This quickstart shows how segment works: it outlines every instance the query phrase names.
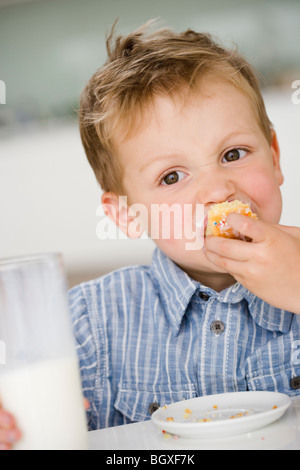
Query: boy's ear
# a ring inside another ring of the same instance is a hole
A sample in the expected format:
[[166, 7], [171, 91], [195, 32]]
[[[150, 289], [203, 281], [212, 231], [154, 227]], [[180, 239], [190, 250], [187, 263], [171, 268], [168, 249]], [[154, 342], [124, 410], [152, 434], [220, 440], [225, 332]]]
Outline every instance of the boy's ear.
[[277, 179], [279, 185], [282, 185], [284, 180], [280, 165], [280, 150], [279, 146], [276, 132], [272, 128], [271, 132], [272, 138], [271, 144], [271, 148], [273, 163], [274, 169]]
[[127, 196], [119, 196], [114, 193], [110, 192], [106, 192], [102, 194], [101, 200], [103, 208], [105, 213], [108, 217], [127, 237], [132, 238], [139, 238], [143, 235], [144, 231], [138, 219], [135, 214], [131, 214], [130, 208], [127, 203]]

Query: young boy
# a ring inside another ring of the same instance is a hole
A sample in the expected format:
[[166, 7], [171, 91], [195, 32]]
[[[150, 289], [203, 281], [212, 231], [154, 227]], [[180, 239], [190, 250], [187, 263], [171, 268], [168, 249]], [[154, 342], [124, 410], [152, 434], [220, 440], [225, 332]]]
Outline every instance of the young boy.
[[[143, 28], [125, 37], [118, 37], [113, 45], [113, 33], [107, 41], [109, 58], [104, 66], [92, 77], [82, 96], [80, 115], [81, 136], [90, 163], [103, 190], [102, 202], [108, 216], [130, 237], [140, 237], [145, 229], [151, 235], [155, 229], [156, 248], [151, 266], [130, 266], [74, 288], [69, 293], [84, 393], [90, 404], [88, 412], [89, 429], [95, 429], [148, 419], [156, 408], [175, 401], [209, 394], [250, 390], [273, 390], [293, 395], [300, 394], [300, 360], [298, 352], [300, 333], [300, 277], [300, 229], [280, 226], [281, 202], [280, 186], [283, 182], [276, 134], [267, 116], [256, 78], [249, 64], [235, 51], [229, 51], [214, 42], [210, 36], [189, 30], [179, 35], [167, 29], [149, 34]], [[204, 217], [213, 204], [237, 199], [247, 202], [258, 216], [257, 220], [232, 213], [228, 219], [231, 226], [246, 237], [248, 241], [226, 239], [198, 236], [191, 248], [191, 234], [199, 233], [198, 206], [204, 207]], [[180, 208], [181, 221], [173, 224], [163, 218], [160, 225], [151, 215], [153, 207]], [[178, 236], [179, 226], [187, 228]], [[167, 227], [169, 236], [163, 236]]]

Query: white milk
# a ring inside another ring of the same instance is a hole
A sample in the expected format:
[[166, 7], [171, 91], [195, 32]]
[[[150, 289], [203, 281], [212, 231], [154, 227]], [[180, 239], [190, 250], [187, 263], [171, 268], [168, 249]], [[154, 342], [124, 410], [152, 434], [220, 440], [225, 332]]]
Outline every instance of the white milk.
[[76, 357], [41, 362], [24, 367], [14, 371], [3, 372], [2, 365], [0, 375], [0, 397], [4, 408], [15, 416], [19, 427], [23, 435], [22, 439], [14, 448], [18, 450], [55, 450], [88, 449], [88, 439], [85, 414]]

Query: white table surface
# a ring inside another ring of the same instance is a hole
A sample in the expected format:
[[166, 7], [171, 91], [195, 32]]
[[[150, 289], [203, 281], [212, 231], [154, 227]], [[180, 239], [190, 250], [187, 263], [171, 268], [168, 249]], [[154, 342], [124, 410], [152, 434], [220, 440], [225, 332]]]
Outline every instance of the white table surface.
[[300, 397], [292, 398], [292, 404], [282, 418], [268, 426], [257, 431], [237, 436], [211, 440], [195, 439], [186, 439], [170, 437], [164, 437], [164, 434], [150, 421], [141, 422], [132, 424], [98, 430], [89, 432], [90, 445], [92, 450], [171, 450], [175, 452], [178, 450], [222, 450], [224, 449], [235, 450], [300, 450]]

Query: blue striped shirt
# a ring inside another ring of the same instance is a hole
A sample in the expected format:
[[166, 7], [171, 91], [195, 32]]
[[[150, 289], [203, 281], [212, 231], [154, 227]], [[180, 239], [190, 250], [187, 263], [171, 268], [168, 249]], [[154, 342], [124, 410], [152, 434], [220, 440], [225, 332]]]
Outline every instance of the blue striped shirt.
[[180, 400], [210, 394], [250, 390], [273, 390], [293, 395], [300, 394], [299, 384], [295, 378], [300, 376], [300, 341], [300, 316], [275, 308], [264, 302], [238, 283], [219, 293], [192, 279], [157, 248], [154, 253], [151, 266], [132, 266], [120, 269], [98, 279], [80, 285], [69, 291], [74, 334], [76, 339], [84, 394], [91, 404], [88, 414], [89, 426], [91, 430], [150, 419], [151, 404], [157, 403], [161, 406]]

